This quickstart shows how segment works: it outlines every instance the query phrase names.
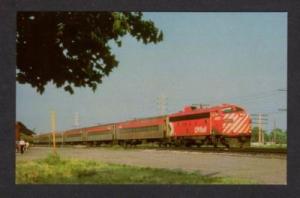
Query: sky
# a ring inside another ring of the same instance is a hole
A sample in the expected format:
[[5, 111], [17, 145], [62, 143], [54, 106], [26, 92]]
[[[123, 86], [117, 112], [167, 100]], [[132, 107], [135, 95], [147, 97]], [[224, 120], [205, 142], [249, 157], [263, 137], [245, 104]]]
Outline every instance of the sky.
[[[266, 113], [268, 121], [264, 127], [269, 131], [276, 127], [286, 130], [287, 126], [287, 120], [286, 111], [278, 111], [287, 107], [287, 13], [254, 13], [220, 13], [172, 12], [164, 13], [152, 12], [144, 13], [144, 17], [153, 21], [158, 28], [163, 31], [164, 40], [157, 44], [151, 44], [145, 45], [129, 36], [123, 37], [122, 47], [112, 46], [112, 50], [119, 61], [119, 65], [102, 83], [95, 92], [88, 88], [76, 88], [75, 93], [71, 95], [62, 89], [58, 89], [51, 84], [47, 85], [46, 89], [43, 95], [38, 94], [30, 85], [17, 84], [16, 103], [16, 119], [22, 122], [29, 128], [39, 133], [49, 132], [51, 130], [50, 111], [55, 111], [57, 116], [57, 131], [74, 128], [76, 113], [78, 117], [80, 127], [90, 126], [102, 123], [115, 122], [141, 117], [154, 116], [164, 113], [172, 113], [182, 110], [185, 105], [196, 104], [207, 104], [211, 106], [226, 103], [236, 104], [244, 108], [250, 114]], [[165, 110], [161, 112], [159, 101], [164, 102]]]

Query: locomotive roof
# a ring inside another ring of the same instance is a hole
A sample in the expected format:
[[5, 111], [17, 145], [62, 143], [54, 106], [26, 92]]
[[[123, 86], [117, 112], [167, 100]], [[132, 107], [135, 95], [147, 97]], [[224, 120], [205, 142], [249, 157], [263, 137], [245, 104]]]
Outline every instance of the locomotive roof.
[[235, 107], [239, 108], [243, 110], [245, 110], [244, 109], [236, 105], [230, 104], [223, 104], [219, 105], [205, 108], [201, 108], [193, 106], [186, 106], [183, 111], [180, 111], [169, 115], [169, 117], [178, 116], [189, 114], [195, 114], [204, 113], [208, 113], [214, 111], [215, 111], [226, 108]]

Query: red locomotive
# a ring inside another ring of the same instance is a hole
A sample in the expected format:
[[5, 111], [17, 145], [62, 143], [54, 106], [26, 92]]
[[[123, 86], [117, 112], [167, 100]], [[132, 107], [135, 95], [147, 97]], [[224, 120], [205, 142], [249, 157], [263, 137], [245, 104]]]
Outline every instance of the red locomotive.
[[[57, 138], [57, 143], [72, 144], [78, 143], [95, 144], [101, 144], [103, 143], [125, 145], [135, 145], [148, 142], [154, 142], [162, 146], [178, 146], [182, 145], [189, 146], [201, 146], [205, 144], [212, 145], [216, 147], [221, 144], [227, 147], [246, 147], [250, 146], [251, 128], [251, 119], [244, 109], [235, 105], [223, 104], [222, 105], [206, 108], [194, 106], [188, 106], [182, 111], [168, 115], [148, 118], [137, 119], [121, 122], [69, 130], [64, 132], [56, 133]], [[46, 143], [52, 142], [50, 133], [34, 137], [35, 143]], [[48, 136], [48, 142], [46, 140]]]
[[210, 144], [217, 146], [219, 142], [227, 147], [232, 146], [237, 146], [241, 147], [246, 146], [250, 146], [251, 128], [251, 120], [249, 116], [244, 109], [235, 105], [225, 104], [209, 108], [205, 108], [193, 106], [188, 106], [184, 108], [184, 111], [172, 114], [168, 116], [170, 129], [170, 136], [178, 140], [182, 143], [188, 145], [196, 144], [200, 146], [203, 144]]

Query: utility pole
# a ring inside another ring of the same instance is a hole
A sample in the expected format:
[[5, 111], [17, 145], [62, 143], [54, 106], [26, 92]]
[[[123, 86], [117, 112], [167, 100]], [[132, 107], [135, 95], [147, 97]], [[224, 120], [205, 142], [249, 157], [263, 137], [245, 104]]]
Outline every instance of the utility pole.
[[259, 133], [258, 134], [259, 138], [258, 142], [261, 143], [262, 143], [262, 139], [261, 130], [261, 113], [259, 113], [258, 123]]
[[[287, 109], [288, 108], [279, 108], [278, 111], [283, 111], [284, 112], [285, 111], [286, 113]], [[287, 89], [277, 89], [277, 91], [287, 92]]]
[[[279, 108], [278, 111], [281, 112], [287, 112], [287, 108]], [[274, 130], [274, 141], [276, 145], [276, 130]], [[277, 91], [279, 91], [286, 92], [287, 94], [287, 89], [277, 89]], [[274, 118], [274, 129], [276, 129], [276, 121]]]
[[274, 123], [273, 128], [274, 128], [273, 131], [273, 141], [276, 145], [276, 129], [275, 131], [276, 127], [276, 120], [274, 117], [274, 121], [273, 125]]
[[56, 113], [55, 111], [51, 111], [51, 124], [52, 136], [53, 148], [53, 152], [56, 153], [56, 142], [55, 138], [56, 124]]
[[265, 140], [264, 141], [264, 136], [263, 125], [267, 124], [267, 120], [269, 119], [266, 118], [267, 114], [257, 113], [259, 114], [251, 114], [253, 120], [253, 124], [257, 124], [258, 128], [258, 143], [263, 144], [264, 144]]
[[166, 113], [167, 107], [167, 98], [166, 96], [162, 94], [162, 96], [161, 94], [158, 98], [158, 102], [157, 102], [160, 114], [160, 115], [164, 115]]
[[74, 116], [74, 124], [75, 128], [78, 128], [79, 126], [79, 114], [77, 111]]

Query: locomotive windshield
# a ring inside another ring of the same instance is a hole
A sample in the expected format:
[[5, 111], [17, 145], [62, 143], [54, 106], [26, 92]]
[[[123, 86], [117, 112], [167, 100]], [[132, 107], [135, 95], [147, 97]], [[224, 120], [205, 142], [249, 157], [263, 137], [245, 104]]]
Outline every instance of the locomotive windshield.
[[237, 106], [235, 110], [236, 112], [243, 111], [243, 109], [238, 107]]
[[225, 108], [221, 111], [224, 113], [232, 113], [233, 111], [234, 110], [230, 107], [226, 108]]
[[229, 113], [243, 111], [243, 109], [238, 107], [232, 108], [233, 107], [230, 107], [222, 109], [222, 112], [225, 113]]

